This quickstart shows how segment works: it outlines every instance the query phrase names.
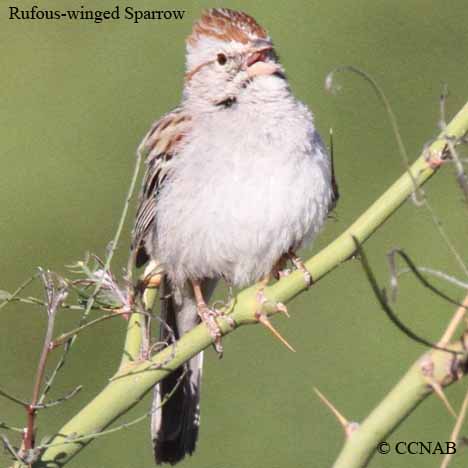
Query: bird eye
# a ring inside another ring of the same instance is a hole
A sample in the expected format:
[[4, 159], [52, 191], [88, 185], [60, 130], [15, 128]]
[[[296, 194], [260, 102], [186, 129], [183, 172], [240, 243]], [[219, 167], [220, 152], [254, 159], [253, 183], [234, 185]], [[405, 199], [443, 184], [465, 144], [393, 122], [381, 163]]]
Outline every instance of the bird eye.
[[221, 53], [220, 52], [217, 56], [217, 62], [221, 65], [225, 65], [227, 61], [227, 58], [225, 54]]

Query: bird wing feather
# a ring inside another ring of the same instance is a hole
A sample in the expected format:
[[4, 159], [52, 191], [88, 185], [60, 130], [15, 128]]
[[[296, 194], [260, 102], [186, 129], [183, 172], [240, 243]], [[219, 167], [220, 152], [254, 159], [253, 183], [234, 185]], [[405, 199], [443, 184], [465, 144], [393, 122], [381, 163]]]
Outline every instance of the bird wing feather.
[[133, 229], [131, 249], [135, 257], [136, 266], [138, 267], [144, 264], [150, 258], [149, 243], [155, 228], [155, 213], [158, 193], [163, 185], [170, 168], [170, 161], [176, 156], [184, 142], [185, 136], [190, 127], [190, 117], [180, 108], [176, 108], [154, 123], [139, 147], [147, 156], [145, 161], [146, 169], [140, 194], [135, 224]]

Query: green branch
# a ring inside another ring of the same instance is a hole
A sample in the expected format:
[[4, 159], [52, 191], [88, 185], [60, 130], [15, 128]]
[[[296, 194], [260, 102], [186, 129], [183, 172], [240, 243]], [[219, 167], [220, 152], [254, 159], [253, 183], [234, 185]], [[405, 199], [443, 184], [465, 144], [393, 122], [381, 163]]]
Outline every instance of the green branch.
[[[92, 440], [73, 442], [74, 438], [97, 433], [108, 426], [140, 401], [153, 386], [182, 364], [210, 345], [212, 339], [205, 325], [201, 324], [181, 338], [176, 344], [165, 349], [146, 362], [134, 363], [125, 358], [118, 372], [97, 397], [63, 427], [46, 448], [41, 457], [33, 466], [37, 468], [41, 467], [56, 468], [63, 466]], [[351, 256], [355, 252], [354, 236], [362, 243], [386, 221], [414, 191], [415, 186], [422, 186], [436, 171], [427, 163], [427, 157], [434, 158], [446, 155], [447, 137], [458, 139], [464, 136], [468, 130], [468, 102], [447, 127], [444, 132], [416, 162], [405, 173], [366, 211], [341, 235], [327, 247], [305, 263], [315, 282], [334, 269]], [[296, 272], [266, 289], [266, 296], [273, 302], [288, 302], [306, 289], [302, 273]], [[257, 322], [254, 314], [256, 309], [255, 286], [240, 292], [230, 316], [238, 326]], [[133, 337], [127, 341], [129, 355], [134, 357], [138, 340], [136, 330]], [[228, 321], [220, 318], [219, 325], [224, 335], [233, 332]], [[270, 315], [274, 312], [267, 304], [266, 312]]]
[[[465, 335], [462, 340], [448, 346], [452, 351], [460, 353], [456, 355], [437, 350], [431, 350], [415, 362], [399, 382], [362, 423], [359, 427], [348, 435], [347, 440], [333, 468], [362, 468], [368, 465], [370, 460], [377, 450], [378, 444], [385, 442], [387, 438], [406, 417], [428, 396], [433, 393], [435, 388], [442, 388], [456, 381], [465, 374], [468, 359], [467, 344], [468, 335]], [[388, 450], [390, 446], [381, 447]]]

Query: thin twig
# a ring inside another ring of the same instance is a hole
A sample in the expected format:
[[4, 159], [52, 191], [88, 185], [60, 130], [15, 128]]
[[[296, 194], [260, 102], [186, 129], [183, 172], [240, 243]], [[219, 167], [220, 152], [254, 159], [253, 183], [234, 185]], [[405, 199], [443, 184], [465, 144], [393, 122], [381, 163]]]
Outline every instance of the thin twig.
[[[386, 96], [383, 90], [372, 76], [360, 69], [354, 66], [339, 66], [331, 71], [327, 76], [325, 82], [325, 86], [328, 91], [331, 91], [339, 89], [334, 82], [334, 75], [339, 72], [349, 71], [361, 77], [370, 84], [379, 99], [384, 107], [390, 122], [404, 166], [413, 184], [413, 192], [415, 196], [418, 195], [422, 201], [424, 197], [424, 193], [421, 187], [419, 187], [410, 169], [410, 164], [408, 154], [398, 125], [397, 120], [389, 101]], [[420, 203], [416, 198], [414, 202]]]
[[446, 346], [452, 338], [458, 326], [465, 316], [468, 305], [468, 292], [461, 306], [459, 306], [451, 320], [446, 330], [441, 338], [438, 343], [439, 346]]
[[462, 257], [456, 248], [454, 244], [445, 230], [442, 223], [440, 219], [436, 214], [432, 206], [428, 201], [427, 196], [424, 200], [424, 203], [431, 216], [431, 218], [439, 234], [442, 238], [453, 256], [463, 272], [468, 278], [468, 268], [465, 263]]
[[[127, 215], [130, 203], [133, 196], [141, 164], [142, 155], [141, 151], [137, 151], [136, 161], [131, 181], [125, 200], [123, 209], [119, 221], [113, 240], [111, 241], [109, 250], [104, 263], [103, 270], [108, 271], [119, 241]], [[97, 283], [95, 288], [90, 298], [89, 298], [87, 307], [83, 315], [83, 319], [85, 319], [89, 313], [94, 302], [94, 299], [98, 292], [105, 278], [104, 274]]]
[[[37, 298], [29, 296], [30, 297], [18, 297], [10, 298], [8, 302], [17, 302], [30, 305], [35, 305], [43, 307], [47, 305], [45, 302]], [[60, 304], [62, 309], [85, 311], [85, 307], [81, 305], [69, 304]], [[104, 310], [104, 308], [100, 306], [98, 307], [93, 306], [93, 310]]]
[[[413, 200], [416, 206], [424, 206], [428, 211], [435, 227], [464, 273], [468, 278], [468, 269], [459, 253], [444, 228], [440, 219], [436, 214], [423, 189], [419, 187], [413, 174], [410, 169], [408, 154], [399, 129], [396, 117], [391, 107], [390, 103], [382, 89], [372, 77], [362, 70], [353, 66], [340, 66], [331, 71], [327, 76], [325, 82], [326, 89], [332, 91], [339, 88], [334, 83], [334, 76], [336, 72], [349, 71], [365, 79], [371, 86], [384, 106], [391, 124], [394, 135], [396, 139], [402, 160], [413, 185]], [[443, 153], [450, 147], [451, 136], [447, 134], [447, 127], [445, 124], [444, 131], [444, 138], [446, 142], [446, 147], [440, 152]]]
[[[418, 266], [417, 269], [419, 272], [428, 274], [429, 275], [437, 277], [445, 281], [463, 289], [466, 290], [468, 289], [468, 283], [461, 281], [461, 280], [442, 271], [427, 267], [422, 266]], [[408, 268], [402, 268], [396, 272], [396, 276], [398, 277], [405, 274], [412, 272], [412, 270]]]
[[465, 308], [465, 305], [447, 295], [441, 290], [433, 285], [421, 274], [419, 269], [405, 252], [401, 249], [396, 248], [391, 250], [387, 255], [391, 276], [391, 280], [390, 282], [392, 290], [393, 302], [395, 301], [397, 288], [398, 284], [397, 280], [396, 263], [395, 259], [398, 254], [403, 260], [422, 285], [441, 298], [454, 305]]
[[[459, 186], [462, 191], [465, 200], [465, 204], [468, 203], [468, 182], [462, 162], [455, 148], [455, 145], [453, 139], [447, 136], [447, 143], [450, 154], [455, 167], [456, 179]], [[446, 85], [445, 85], [441, 94], [440, 99], [440, 127], [442, 131], [446, 132], [447, 123], [446, 122], [446, 111], [445, 113], [446, 102], [448, 95], [448, 89]]]
[[[133, 196], [141, 163], [142, 155], [138, 151], [131, 182], [125, 200], [124, 205], [115, 234], [103, 266], [104, 271], [108, 271], [115, 251], [117, 247], [127, 215], [130, 202]], [[69, 353], [77, 338], [77, 333], [64, 342], [66, 343], [61, 357], [50, 378], [47, 383], [40, 401], [44, 400], [45, 396], [50, 389], [59, 371], [64, 365]], [[77, 331], [82, 327], [86, 327], [85, 322], [90, 312], [94, 307], [95, 298], [101, 287], [105, 279], [104, 274], [97, 282], [92, 294], [88, 299], [81, 318], [78, 323]], [[59, 338], [63, 344], [63, 338]]]
[[49, 354], [51, 350], [51, 343], [53, 336], [54, 324], [57, 311], [63, 301], [67, 295], [67, 289], [64, 281], [59, 278], [59, 289], [56, 289], [53, 280], [53, 273], [40, 269], [39, 272], [44, 285], [47, 304], [47, 314], [48, 318], [47, 327], [42, 350], [36, 374], [31, 402], [27, 409], [28, 416], [27, 425], [24, 437], [24, 447], [26, 451], [34, 448], [34, 433], [35, 417], [37, 409], [36, 407], [39, 400], [41, 388], [45, 372], [47, 360]]
[[6, 299], [1, 303], [0, 304], [0, 309], [1, 309], [16, 298], [16, 296], [34, 281], [37, 277], [39, 273], [36, 273], [29, 278], [23, 283]]
[[[70, 340], [74, 336], [79, 334], [85, 330], [103, 321], [117, 317], [122, 316], [128, 315], [128, 311], [119, 312], [117, 311], [110, 314], [104, 315], [95, 319], [68, 332], [64, 333], [52, 341], [51, 346], [55, 348]], [[147, 313], [143, 312], [131, 312], [134, 313], [148, 315]]]
[[415, 333], [403, 323], [393, 311], [388, 302], [386, 295], [385, 289], [381, 290], [371, 268], [366, 255], [360, 243], [357, 238], [353, 236], [353, 238], [361, 263], [372, 289], [382, 308], [393, 323], [404, 333], [410, 338], [419, 343], [434, 349], [436, 349], [457, 355], [463, 353], [446, 348], [437, 345], [426, 339], [421, 337]]
[[60, 398], [46, 403], [42, 403], [39, 401], [33, 409], [37, 410], [38, 409], [44, 409], [56, 406], [69, 400], [79, 393], [82, 389], [82, 388], [81, 384], [74, 389], [70, 392], [64, 396]]
[[4, 390], [0, 388], [0, 396], [2, 396], [11, 401], [21, 406], [26, 407], [28, 406], [28, 403], [12, 395]]
[[18, 462], [23, 466], [23, 461], [19, 456], [14, 448], [11, 444], [6, 436], [0, 433], [0, 437], [2, 440], [4, 447], [16, 460]]
[[137, 424], [151, 416], [153, 413], [163, 407], [172, 396], [180, 385], [188, 370], [184, 370], [180, 376], [172, 389], [169, 393], [165, 395], [159, 406], [153, 408], [148, 412], [137, 418], [127, 423], [125, 423], [117, 427], [110, 429], [91, 434], [89, 434], [77, 437], [69, 437], [69, 440], [58, 443], [44, 444], [37, 448], [41, 450], [59, 445], [63, 443], [74, 443], [88, 440], [111, 434], [130, 427]]
[[20, 428], [12, 426], [3, 421], [0, 421], [0, 429], [3, 429], [15, 432], [18, 432], [23, 433], [24, 428]]
[[71, 339], [65, 343], [64, 348], [62, 354], [50, 376], [44, 384], [44, 387], [41, 395], [38, 401], [38, 404], [42, 404], [44, 401], [47, 395], [51, 389], [57, 375], [60, 370], [65, 364]]
[[[468, 391], [467, 391], [464, 398], [457, 420], [450, 437], [450, 441], [456, 444], [459, 435], [464, 421], [466, 417], [466, 415], [468, 408]], [[454, 453], [447, 453], [443, 460], [440, 468], [447, 468], [451, 460]]]

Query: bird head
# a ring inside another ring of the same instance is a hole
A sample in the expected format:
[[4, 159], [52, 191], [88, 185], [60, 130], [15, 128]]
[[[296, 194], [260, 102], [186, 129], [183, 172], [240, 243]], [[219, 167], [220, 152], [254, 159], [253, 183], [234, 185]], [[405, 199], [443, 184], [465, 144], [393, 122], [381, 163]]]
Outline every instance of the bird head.
[[243, 12], [223, 8], [205, 10], [199, 20], [194, 24], [192, 32], [187, 40], [187, 52], [184, 96], [188, 100], [209, 108], [229, 106], [248, 91], [250, 85], [260, 78], [271, 77], [285, 81], [284, 71], [274, 50], [272, 42], [265, 29], [261, 26], [250, 16]]

